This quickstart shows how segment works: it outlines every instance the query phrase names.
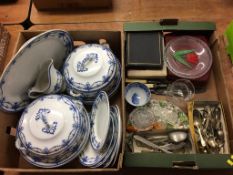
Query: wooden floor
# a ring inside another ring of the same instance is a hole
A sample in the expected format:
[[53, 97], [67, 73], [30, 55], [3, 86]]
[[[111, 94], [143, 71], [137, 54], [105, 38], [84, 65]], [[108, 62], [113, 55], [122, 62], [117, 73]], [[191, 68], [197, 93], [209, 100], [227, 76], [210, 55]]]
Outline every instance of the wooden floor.
[[113, 7], [110, 9], [102, 10], [82, 11], [78, 10], [69, 12], [42, 12], [37, 10], [33, 4], [31, 12], [30, 19], [33, 24], [40, 24], [63, 23], [87, 23], [110, 22], [137, 21], [154, 20], [158, 20], [162, 18], [177, 18], [183, 20], [201, 20], [214, 21], [217, 23], [219, 31], [223, 32], [226, 26], [231, 20], [233, 17], [233, 1], [231, 0], [161, 0], [163, 1], [155, 0], [113, 0]]

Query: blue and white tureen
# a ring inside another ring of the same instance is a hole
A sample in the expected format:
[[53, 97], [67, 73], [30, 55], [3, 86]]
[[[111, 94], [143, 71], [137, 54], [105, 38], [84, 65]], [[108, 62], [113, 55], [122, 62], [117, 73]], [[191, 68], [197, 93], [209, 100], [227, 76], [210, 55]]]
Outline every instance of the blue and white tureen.
[[80, 96], [80, 95], [84, 97], [84, 101], [91, 101], [93, 102], [99, 91], [103, 90], [107, 91], [108, 96], [111, 92], [112, 87], [116, 85], [119, 79], [121, 79], [121, 74], [119, 75], [120, 66], [119, 62], [111, 51], [108, 46], [104, 45], [96, 44], [85, 44], [75, 49], [68, 57], [65, 62], [64, 67], [63, 73], [68, 87], [68, 93], [73, 96]]
[[82, 104], [77, 104], [67, 96], [59, 95], [48, 95], [39, 98], [34, 101], [26, 108], [21, 117], [17, 129], [17, 133], [16, 146], [20, 151], [25, 159], [29, 162], [39, 167], [48, 168], [58, 167], [63, 165], [69, 162], [79, 155], [80, 152], [84, 149], [89, 137], [90, 129], [90, 122], [89, 117], [87, 112]]

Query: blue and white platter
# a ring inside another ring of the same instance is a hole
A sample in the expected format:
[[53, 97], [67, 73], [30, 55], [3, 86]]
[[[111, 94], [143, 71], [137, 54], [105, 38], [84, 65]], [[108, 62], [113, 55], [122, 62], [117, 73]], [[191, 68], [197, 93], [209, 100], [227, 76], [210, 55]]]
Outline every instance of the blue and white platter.
[[80, 154], [79, 158], [80, 162], [82, 165], [94, 168], [98, 166], [95, 166], [98, 164], [104, 159], [108, 152], [108, 150], [112, 148], [114, 142], [114, 138], [115, 128], [113, 116], [111, 116], [110, 125], [108, 135], [106, 141], [106, 147], [100, 152], [99, 152], [94, 149], [93, 149], [90, 139], [86, 147], [82, 153]]
[[106, 145], [110, 145], [105, 151], [103, 154], [103, 159], [94, 166], [92, 167], [95, 168], [102, 166], [106, 167], [109, 166], [112, 161], [112, 160], [115, 155], [114, 149], [116, 146], [118, 131], [118, 125], [115, 114], [111, 111], [111, 115], [113, 120], [114, 127], [113, 138], [111, 142], [110, 143], [106, 143]]
[[5, 69], [0, 79], [0, 109], [11, 112], [16, 112], [21, 110], [25, 108], [29, 103], [29, 98], [27, 95], [28, 88], [29, 90], [35, 81], [41, 66], [43, 63], [53, 58], [55, 68], [59, 69], [62, 67], [64, 60], [70, 53], [73, 49], [73, 41], [71, 37], [68, 32], [61, 30], [51, 30], [40, 34], [34, 37], [29, 40], [22, 46], [9, 63]]
[[120, 148], [122, 137], [122, 125], [120, 113], [119, 107], [116, 105], [111, 107], [111, 111], [115, 114], [115, 118], [114, 118], [116, 121], [118, 129], [117, 127], [116, 131], [117, 129], [117, 140], [112, 154], [110, 160], [105, 163], [105, 167], [108, 167], [109, 165], [113, 166], [115, 163], [118, 157], [118, 155]]
[[93, 168], [114, 166], [113, 165], [115, 164], [119, 152], [122, 135], [122, 126], [119, 109], [117, 105], [113, 106], [111, 106], [111, 122], [110, 124], [108, 136], [105, 145], [101, 151], [100, 152], [93, 149], [91, 142], [89, 142], [86, 148], [81, 154], [79, 157], [81, 164], [85, 166]]
[[90, 138], [91, 144], [94, 150], [99, 151], [103, 148], [104, 145], [107, 138], [108, 133], [110, 125], [110, 108], [108, 96], [105, 91], [101, 91], [96, 98], [96, 99], [92, 107], [91, 116], [91, 131]]

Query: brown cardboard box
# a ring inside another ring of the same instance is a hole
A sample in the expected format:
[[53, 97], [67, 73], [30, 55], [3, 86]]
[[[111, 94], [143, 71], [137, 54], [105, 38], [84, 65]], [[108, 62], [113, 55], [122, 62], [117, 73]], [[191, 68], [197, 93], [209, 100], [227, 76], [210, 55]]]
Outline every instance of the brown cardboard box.
[[[114, 167], [108, 168], [99, 168], [93, 169], [82, 166], [77, 158], [68, 164], [60, 168], [50, 169], [44, 169], [33, 166], [27, 162], [20, 156], [19, 151], [15, 147], [15, 137], [8, 134], [6, 131], [10, 127], [15, 128], [20, 117], [20, 113], [7, 113], [0, 110], [0, 138], [1, 142], [0, 151], [0, 172], [12, 174], [16, 174], [22, 172], [30, 174], [35, 173], [43, 172], [44, 173], [48, 172], [57, 173], [72, 173], [95, 172], [112, 172], [117, 171], [122, 167], [123, 152], [124, 146], [121, 147], [118, 160]], [[121, 51], [122, 49], [121, 36], [121, 32], [117, 31], [69, 31], [74, 41], [83, 41], [87, 43], [98, 43], [100, 39], [106, 39], [111, 48], [113, 52], [122, 64], [122, 55]], [[26, 41], [44, 31], [24, 31], [19, 34], [15, 51], [16, 52]], [[122, 88], [122, 82], [121, 85], [114, 97], [110, 98], [110, 105], [118, 104], [121, 112], [122, 119], [122, 123], [123, 131], [125, 130], [124, 125], [123, 110], [123, 106], [121, 102], [123, 97]]]
[[[198, 34], [202, 33], [208, 36], [208, 43], [212, 53], [213, 59], [213, 64], [209, 80], [206, 87], [207, 89], [205, 93], [196, 94], [194, 100], [204, 101], [219, 101], [222, 105], [224, 109], [225, 117], [228, 130], [229, 141], [230, 149], [230, 154], [228, 151], [224, 154], [170, 154], [153, 152], [151, 153], [147, 152], [141, 153], [132, 153], [125, 145], [124, 160], [124, 166], [129, 167], [171, 168], [192, 169], [232, 169], [232, 165], [227, 162], [232, 161], [231, 155], [233, 152], [233, 133], [231, 132], [233, 127], [233, 114], [232, 110], [233, 102], [230, 95], [231, 92], [228, 90], [229, 86], [226, 86], [230, 83], [227, 81], [233, 81], [232, 74], [226, 77], [222, 59], [228, 59], [225, 52], [223, 44], [216, 36], [215, 32], [215, 28], [213, 23], [197, 22], [182, 22], [180, 21], [177, 26], [175, 25], [171, 25], [163, 26], [156, 22], [129, 23], [124, 26], [125, 32], [132, 31], [144, 31], [159, 30], [173, 32], [178, 32], [187, 34], [198, 33]], [[129, 114], [132, 110], [131, 106], [125, 103], [124, 113], [125, 111], [125, 118], [126, 122]], [[151, 98], [158, 99], [166, 99], [166, 97], [159, 96], [153, 94]]]
[[110, 8], [112, 5], [112, 0], [34, 0], [35, 7], [39, 10], [62, 10], [79, 9], [87, 9], [104, 8]]

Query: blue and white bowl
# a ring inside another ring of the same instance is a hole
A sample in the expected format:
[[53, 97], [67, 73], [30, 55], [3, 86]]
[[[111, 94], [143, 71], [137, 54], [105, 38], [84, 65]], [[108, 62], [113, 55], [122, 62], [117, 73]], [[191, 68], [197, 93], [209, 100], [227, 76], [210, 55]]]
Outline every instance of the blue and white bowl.
[[67, 163], [77, 157], [84, 148], [88, 140], [89, 135], [90, 131], [90, 121], [89, 116], [87, 112], [82, 104], [76, 104], [73, 100], [66, 96], [60, 95], [49, 95], [41, 97], [34, 101], [26, 108], [21, 117], [17, 129], [16, 146], [20, 151], [25, 159], [30, 163], [39, 167], [48, 168], [58, 167], [63, 165]]
[[148, 87], [145, 85], [141, 83], [135, 82], [136, 83], [131, 83], [126, 86], [125, 91], [125, 98], [128, 103], [133, 106], [142, 106], [148, 103], [151, 98], [151, 93]]

